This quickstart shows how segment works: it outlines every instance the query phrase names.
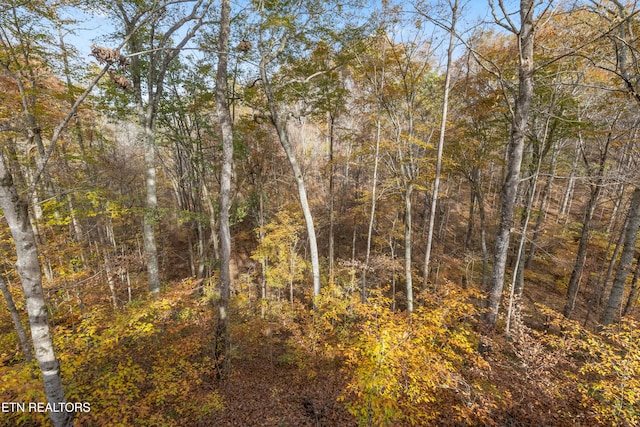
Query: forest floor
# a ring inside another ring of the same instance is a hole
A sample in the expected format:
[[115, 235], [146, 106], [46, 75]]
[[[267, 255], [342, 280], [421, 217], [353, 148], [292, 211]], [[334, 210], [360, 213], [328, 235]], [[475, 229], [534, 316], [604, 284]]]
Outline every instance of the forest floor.
[[[114, 310], [104, 296], [105, 284], [83, 303], [92, 310], [58, 313], [53, 329], [69, 401], [90, 402], [91, 412], [77, 415], [76, 426], [354, 426], [368, 424], [349, 411], [354, 396], [346, 391], [355, 376], [343, 350], [321, 333], [314, 340], [308, 339], [314, 328], [309, 322], [310, 304], [287, 308], [287, 302], [267, 306], [264, 318], [252, 282], [243, 283], [242, 274], [250, 268], [251, 241], [236, 243], [233, 271], [239, 284], [231, 312], [232, 357], [230, 374], [223, 382], [217, 379], [218, 362], [213, 357], [216, 316], [211, 297], [215, 295], [215, 278], [205, 282], [186, 277], [188, 266], [175, 262], [171, 281], [166, 284], [158, 301], [143, 296]], [[502, 332], [482, 337], [473, 321], [471, 334], [474, 345], [483, 342], [482, 368], [471, 360], [461, 365], [459, 389], [436, 388], [432, 415], [429, 422], [396, 421], [388, 425], [483, 426], [588, 426], [607, 425], [585, 401], [575, 384], [580, 376], [579, 360], [565, 353], [553, 351], [542, 337], [548, 329], [549, 315], [539, 303], [557, 310], [562, 307], [565, 290], [558, 279], [565, 276], [567, 265], [542, 254], [527, 277], [521, 327], [527, 332], [507, 339]], [[15, 352], [4, 351], [0, 370], [0, 401], [42, 400], [41, 381], [21, 359], [17, 347]], [[47, 419], [38, 414], [0, 414], [0, 427], [49, 425]], [[454, 277], [457, 283], [465, 272], [463, 264], [454, 260], [441, 270], [441, 278]], [[0, 330], [6, 337], [11, 334], [10, 318], [0, 311]], [[576, 310], [577, 319], [585, 319], [588, 301], [584, 297]], [[134, 280], [134, 295], [145, 295], [145, 283], [141, 280]], [[572, 247], [556, 245], [554, 256], [569, 254]], [[333, 356], [326, 356], [323, 347], [333, 346]], [[345, 343], [355, 343], [352, 331]], [[502, 320], [498, 330], [505, 329]]]

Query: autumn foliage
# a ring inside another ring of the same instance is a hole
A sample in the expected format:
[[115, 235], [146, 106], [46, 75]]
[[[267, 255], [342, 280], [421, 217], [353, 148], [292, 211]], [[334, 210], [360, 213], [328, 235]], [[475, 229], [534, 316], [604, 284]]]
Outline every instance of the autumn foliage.
[[[449, 32], [453, 10], [444, 2], [385, 2], [359, 26], [350, 26], [351, 9], [340, 2], [248, 2], [231, 21], [227, 75], [216, 74], [219, 29], [212, 1], [25, 2], [10, 0], [0, 9], [0, 190], [23, 222], [10, 222], [7, 208], [0, 215], [0, 277], [8, 285], [0, 307], [0, 402], [46, 402], [42, 362], [23, 349], [36, 340], [21, 337], [50, 326], [51, 373], [58, 359], [65, 401], [87, 403], [91, 410], [75, 413], [75, 426], [546, 426], [640, 426], [640, 342], [637, 304], [640, 279], [638, 242], [640, 188], [638, 31], [640, 12], [635, 4], [605, 0], [573, 6], [544, 1], [532, 9], [535, 37], [527, 118], [517, 109], [522, 75], [515, 2], [496, 2], [488, 17], [501, 22]], [[499, 288], [490, 284], [505, 179], [516, 116], [522, 154], [510, 205], [513, 221], [504, 221], [504, 276]], [[110, 17], [117, 27], [79, 58], [67, 37], [81, 24], [63, 18], [65, 9]], [[0, 427], [51, 425], [46, 412], [0, 411]], [[439, 42], [450, 36], [456, 44], [446, 120], [442, 117], [445, 81]], [[20, 247], [35, 248], [29, 270], [43, 273], [30, 289], [16, 267]], [[216, 108], [221, 99], [228, 101], [233, 128], [223, 152]], [[433, 191], [440, 136], [444, 144], [438, 194]], [[27, 246], [13, 240], [16, 229], [33, 237]], [[493, 308], [487, 323], [487, 297], [494, 289]], [[459, 25], [466, 26], [468, 9], [461, 8]], [[229, 86], [216, 94], [216, 77]], [[74, 105], [92, 80], [82, 104]], [[225, 231], [230, 230], [230, 260]]]

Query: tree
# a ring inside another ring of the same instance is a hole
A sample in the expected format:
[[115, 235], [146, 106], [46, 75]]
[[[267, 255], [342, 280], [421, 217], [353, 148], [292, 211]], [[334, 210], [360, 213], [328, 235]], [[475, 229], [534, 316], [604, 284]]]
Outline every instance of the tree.
[[283, 105], [280, 91], [291, 83], [297, 82], [306, 83], [328, 71], [318, 70], [309, 75], [291, 82], [275, 74], [279, 67], [293, 61], [298, 52], [303, 51], [323, 36], [333, 39], [337, 33], [337, 27], [330, 28], [337, 23], [331, 21], [340, 5], [332, 2], [312, 2], [302, 1], [297, 3], [277, 4], [260, 3], [255, 11], [258, 16], [257, 29], [257, 48], [259, 56], [259, 78], [266, 100], [270, 120], [276, 130], [279, 140], [291, 167], [298, 191], [298, 197], [306, 224], [312, 268], [313, 290], [314, 297], [320, 295], [320, 263], [315, 226], [307, 192], [304, 176], [299, 164], [295, 149], [291, 141], [288, 126], [289, 115]]
[[[535, 2], [531, 0], [520, 0], [520, 25], [518, 29], [511, 20], [501, 0], [499, 4], [508, 24], [502, 24], [506, 29], [516, 35], [518, 42], [518, 56], [519, 60], [518, 73], [519, 77], [518, 88], [518, 95], [513, 109], [510, 142], [509, 140], [506, 178], [501, 190], [500, 220], [496, 234], [496, 239], [492, 274], [489, 286], [489, 303], [486, 315], [486, 322], [490, 328], [494, 328], [497, 321], [504, 283], [504, 279], [511, 229], [513, 222], [516, 198], [519, 181], [528, 116], [533, 94], [533, 76], [535, 68], [533, 53], [534, 49], [534, 12]], [[491, 5], [495, 16], [494, 1]]]
[[596, 132], [596, 146], [598, 151], [597, 156], [597, 165], [592, 165], [587, 154], [583, 133], [579, 131], [579, 145], [581, 156], [587, 169], [590, 180], [590, 193], [588, 203], [584, 213], [579, 243], [577, 250], [575, 263], [572, 272], [567, 289], [567, 294], [563, 313], [565, 317], [570, 318], [574, 310], [579, 290], [585, 264], [593, 217], [606, 177], [606, 167], [610, 154], [610, 149], [613, 142], [618, 136], [615, 132], [620, 116], [621, 112], [615, 112], [616, 115], [609, 124], [610, 128], [606, 132], [603, 138], [598, 138], [598, 132]]
[[638, 233], [640, 229], [640, 187], [636, 187], [634, 190], [627, 215], [626, 227], [624, 231], [624, 247], [621, 254], [618, 269], [611, 289], [606, 307], [599, 321], [604, 325], [612, 323], [621, 304], [627, 279], [636, 249], [636, 244]]
[[31, 363], [33, 359], [33, 354], [31, 344], [28, 339], [20, 318], [20, 315], [16, 307], [10, 291], [3, 277], [0, 275], [0, 289], [6, 302], [14, 324], [21, 348], [27, 362]]
[[207, 55], [202, 59], [186, 58], [180, 62], [175, 62], [168, 72], [165, 95], [160, 105], [158, 122], [160, 143], [166, 150], [159, 150], [159, 158], [171, 180], [179, 210], [179, 223], [188, 229], [189, 258], [192, 274], [199, 279], [211, 276], [214, 262], [219, 259], [218, 212], [218, 204], [212, 200], [212, 194], [218, 191], [212, 182], [212, 176], [218, 173], [219, 158], [217, 150], [212, 150], [212, 145], [217, 143], [217, 134], [213, 131], [215, 123], [211, 123], [210, 111], [214, 92], [212, 80], [201, 77], [210, 73], [211, 68]]
[[487, 239], [488, 218], [485, 200], [491, 196], [491, 186], [496, 165], [500, 160], [497, 148], [503, 141], [509, 137], [508, 128], [503, 124], [508, 113], [507, 101], [504, 96], [504, 85], [501, 87], [501, 79], [495, 80], [492, 69], [487, 69], [483, 64], [473, 60], [473, 56], [478, 52], [504, 69], [506, 74], [512, 67], [509, 61], [511, 49], [503, 49], [507, 42], [503, 34], [475, 34], [471, 39], [465, 55], [456, 63], [458, 70], [455, 74], [464, 76], [460, 83], [454, 86], [452, 90], [457, 102], [451, 106], [456, 126], [462, 134], [460, 138], [452, 138], [449, 144], [449, 157], [456, 159], [454, 163], [454, 171], [461, 175], [469, 183], [469, 216], [464, 246], [465, 250], [470, 250], [474, 233], [476, 210], [480, 221], [479, 235], [482, 264], [481, 290], [487, 292], [489, 273], [489, 253]]
[[[443, 92], [442, 112], [437, 151], [435, 176], [431, 198], [431, 203], [429, 220], [423, 270], [423, 275], [425, 282], [428, 281], [431, 252], [436, 211], [438, 196], [442, 167], [442, 160], [449, 102], [449, 96], [451, 81], [453, 70], [452, 64], [455, 45], [456, 23], [459, 13], [458, 6], [459, 8], [458, 0], [449, 1], [451, 12], [450, 24], [445, 24], [435, 21], [437, 25], [442, 27], [449, 33], [449, 38], [447, 52], [447, 59]], [[426, 16], [429, 20], [428, 15], [422, 14]]]
[[[130, 33], [136, 27], [144, 25], [146, 34], [137, 34], [128, 41], [130, 63], [130, 72], [138, 122], [142, 130], [144, 150], [146, 195], [143, 228], [144, 248], [147, 267], [149, 291], [156, 296], [160, 291], [160, 281], [155, 232], [155, 226], [159, 218], [157, 195], [156, 160], [156, 129], [159, 105], [164, 92], [164, 80], [169, 66], [200, 28], [212, 2], [211, 0], [200, 0], [193, 2], [185, 0], [138, 4], [120, 0], [112, 4], [103, 5], [116, 19], [120, 20], [126, 32]], [[178, 42], [172, 39], [178, 34]], [[187, 6], [185, 13], [183, 6]]]
[[229, 216], [232, 170], [233, 162], [233, 139], [232, 120], [227, 100], [228, 59], [229, 47], [230, 19], [230, 0], [222, 0], [218, 45], [218, 61], [216, 77], [216, 110], [221, 132], [223, 154], [220, 181], [220, 228], [221, 248], [220, 271], [220, 296], [218, 318], [217, 338], [218, 347], [216, 357], [222, 359], [222, 369], [218, 371], [224, 376], [229, 375], [230, 363], [230, 347], [228, 327], [229, 322], [228, 313], [231, 280], [230, 273], [231, 243], [229, 224]]
[[[376, 211], [378, 184], [378, 172], [380, 160], [380, 148], [382, 137], [382, 112], [383, 94], [385, 89], [386, 49], [382, 48], [380, 52], [381, 55], [379, 67], [373, 58], [361, 58], [361, 55], [356, 55], [358, 67], [362, 69], [364, 75], [371, 86], [376, 106], [376, 113], [375, 122], [376, 126], [375, 135], [375, 142], [371, 189], [371, 204], [369, 216], [365, 254], [365, 259], [362, 271], [361, 298], [365, 301], [367, 293], [367, 271], [369, 267], [371, 252], [371, 244]], [[379, 45], [381, 41], [386, 44], [386, 41], [377, 36], [370, 49], [375, 50]], [[366, 64], [362, 61], [367, 61], [373, 64]]]
[[[0, 152], [0, 207], [8, 224], [15, 244], [17, 257], [16, 270], [20, 276], [28, 310], [31, 334], [36, 357], [43, 377], [44, 387], [48, 402], [58, 406], [65, 401], [65, 395], [61, 380], [59, 363], [55, 355], [51, 333], [49, 327], [47, 309], [42, 284], [42, 275], [38, 258], [37, 244], [29, 220], [27, 205], [19, 196], [7, 165], [4, 153]], [[73, 414], [64, 409], [57, 411], [50, 411], [50, 418], [55, 427], [73, 426]]]

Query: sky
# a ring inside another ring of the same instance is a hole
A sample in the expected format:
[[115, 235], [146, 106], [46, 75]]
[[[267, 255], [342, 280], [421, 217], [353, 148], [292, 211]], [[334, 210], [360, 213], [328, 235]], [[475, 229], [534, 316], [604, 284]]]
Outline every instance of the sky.
[[[63, 18], [78, 20], [78, 24], [74, 25], [74, 32], [66, 35], [65, 40], [67, 43], [73, 45], [79, 52], [80, 60], [87, 63], [91, 61], [90, 52], [91, 54], [90, 45], [94, 43], [108, 47], [114, 47], [118, 45], [120, 41], [118, 40], [109, 41], [107, 35], [113, 32], [114, 29], [112, 24], [107, 16], [95, 13], [89, 14], [76, 9], [62, 8]], [[488, 0], [460, 0], [464, 5], [465, 19], [459, 24], [459, 28], [468, 28], [474, 25], [481, 21], [486, 21], [491, 19], [490, 11], [488, 5]], [[372, 11], [381, 8], [381, 0], [369, 0], [367, 6], [362, 10], [363, 14], [368, 14]], [[400, 0], [399, 4], [401, 4], [404, 10], [411, 10], [411, 3]], [[512, 0], [507, 2], [511, 10], [517, 10], [516, 2]], [[242, 7], [242, 4], [236, 2], [236, 7]]]

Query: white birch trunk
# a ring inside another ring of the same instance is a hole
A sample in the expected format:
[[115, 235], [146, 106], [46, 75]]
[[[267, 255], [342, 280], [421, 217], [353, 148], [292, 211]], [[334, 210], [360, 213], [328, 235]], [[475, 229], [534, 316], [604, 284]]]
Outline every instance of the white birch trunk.
[[[0, 156], [0, 206], [9, 226], [11, 234], [15, 243], [17, 256], [16, 269], [20, 277], [25, 297], [35, 355], [43, 377], [45, 394], [48, 402], [54, 405], [65, 402], [65, 394], [62, 386], [59, 363], [55, 355], [48, 320], [48, 314], [44, 296], [40, 266], [35, 238], [29, 220], [29, 216], [26, 203], [20, 199], [13, 183], [12, 177], [6, 166], [3, 156]], [[73, 426], [73, 414], [62, 410], [49, 412], [50, 419], [55, 427]]]

